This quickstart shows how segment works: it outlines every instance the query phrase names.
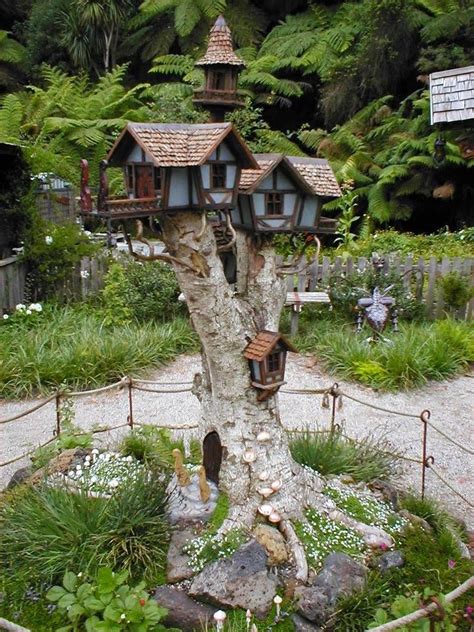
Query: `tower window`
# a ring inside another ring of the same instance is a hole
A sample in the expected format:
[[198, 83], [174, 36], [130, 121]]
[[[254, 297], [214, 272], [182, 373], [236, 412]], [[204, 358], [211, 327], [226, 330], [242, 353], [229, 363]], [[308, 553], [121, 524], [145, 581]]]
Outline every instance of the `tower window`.
[[162, 187], [162, 173], [160, 168], [154, 167], [154, 190], [157, 191], [161, 191]]
[[226, 90], [226, 74], [223, 72], [214, 71], [210, 78], [210, 89], [217, 90]]
[[222, 188], [226, 188], [226, 165], [219, 163], [211, 163], [211, 180], [212, 188], [217, 189]]
[[266, 214], [269, 215], [281, 215], [283, 212], [283, 197], [281, 193], [275, 192], [271, 192], [266, 194], [265, 200]]

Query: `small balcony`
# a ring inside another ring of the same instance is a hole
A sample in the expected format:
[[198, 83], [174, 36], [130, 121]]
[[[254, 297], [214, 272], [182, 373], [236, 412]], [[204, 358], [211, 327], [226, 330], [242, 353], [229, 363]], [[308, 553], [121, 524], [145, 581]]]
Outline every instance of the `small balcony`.
[[104, 203], [93, 210], [89, 211], [82, 209], [82, 216], [91, 216], [106, 219], [137, 219], [158, 214], [163, 210], [161, 206], [161, 199], [156, 197], [151, 198], [137, 198], [133, 199], [129, 198], [121, 199], [106, 199]]

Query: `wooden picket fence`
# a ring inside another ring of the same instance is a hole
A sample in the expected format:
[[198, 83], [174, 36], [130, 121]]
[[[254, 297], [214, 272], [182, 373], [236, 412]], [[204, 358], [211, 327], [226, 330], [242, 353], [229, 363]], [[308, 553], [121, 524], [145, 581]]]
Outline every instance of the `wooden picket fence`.
[[[422, 258], [415, 260], [410, 255], [404, 258], [396, 257], [385, 257], [384, 272], [393, 272], [400, 275], [407, 290], [413, 291], [417, 301], [425, 305], [426, 316], [431, 319], [439, 319], [445, 316], [445, 306], [443, 298], [437, 286], [437, 279], [446, 275], [451, 272], [457, 272], [467, 279], [474, 285], [474, 258], [452, 258], [444, 257], [440, 262], [433, 256], [428, 259]], [[288, 278], [288, 291], [295, 290], [299, 292], [324, 290], [328, 287], [331, 276], [350, 275], [358, 271], [363, 272], [371, 266], [370, 260], [364, 257], [332, 258], [325, 256], [309, 266], [305, 272]], [[456, 312], [456, 318], [471, 320], [474, 312], [474, 298]]]
[[[440, 262], [434, 256], [427, 259], [421, 258], [415, 261], [411, 256], [405, 258], [387, 257], [384, 264], [385, 270], [400, 274], [407, 289], [413, 291], [417, 300], [425, 305], [427, 318], [440, 319], [445, 315], [444, 301], [437, 287], [437, 279], [455, 270], [468, 279], [474, 286], [474, 258], [443, 258]], [[288, 277], [288, 289], [300, 292], [324, 290], [329, 284], [330, 276], [348, 274], [368, 269], [372, 263], [366, 258], [322, 257], [319, 261], [314, 263], [302, 274]], [[70, 278], [57, 289], [59, 297], [80, 300], [98, 292], [103, 286], [103, 278], [107, 268], [107, 260], [103, 257], [90, 258], [85, 257], [72, 273]], [[25, 302], [25, 268], [16, 256], [0, 261], [0, 315], [13, 310], [17, 304]], [[474, 298], [469, 303], [456, 313], [456, 317], [467, 320], [474, 317]], [[35, 300], [33, 287], [31, 300]]]
[[[106, 257], [98, 257], [92, 258], [84, 257], [78, 265], [71, 271], [71, 275], [56, 288], [57, 297], [61, 300], [83, 300], [97, 293], [102, 289], [104, 276], [108, 267], [108, 263]], [[14, 256], [0, 261], [0, 317], [5, 313], [12, 312], [17, 304], [24, 303], [28, 300], [34, 302], [39, 300], [34, 287], [29, 288], [27, 300], [25, 291], [26, 271], [24, 264], [19, 261], [18, 257]]]

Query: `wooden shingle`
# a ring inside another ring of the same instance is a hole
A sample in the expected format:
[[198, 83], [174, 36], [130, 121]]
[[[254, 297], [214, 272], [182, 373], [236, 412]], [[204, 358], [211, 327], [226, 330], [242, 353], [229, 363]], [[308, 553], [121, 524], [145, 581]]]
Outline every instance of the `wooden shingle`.
[[277, 344], [279, 341], [288, 351], [297, 352], [296, 348], [281, 334], [277, 332], [273, 332], [266, 330], [262, 330], [257, 335], [247, 346], [244, 351], [244, 357], [249, 360], [255, 360], [260, 362], [269, 355]]
[[315, 158], [303, 157], [288, 157], [287, 159], [310, 186], [315, 194], [322, 197], [329, 197], [333, 198], [341, 196], [341, 191], [333, 171], [327, 160]]
[[210, 32], [207, 50], [204, 56], [196, 62], [195, 66], [220, 65], [230, 65], [238, 67], [245, 67], [245, 63], [234, 52], [231, 32], [223, 16], [219, 16]]
[[470, 120], [474, 120], [474, 66], [465, 67], [437, 72], [430, 75], [430, 94], [431, 116], [431, 124]]
[[129, 123], [117, 140], [109, 153], [108, 160], [111, 166], [121, 166], [129, 151], [133, 142], [137, 143], [151, 158], [156, 166], [163, 167], [178, 167], [197, 166], [203, 164], [218, 145], [226, 138], [239, 157], [240, 164], [245, 168], [253, 168], [258, 166], [252, 155], [243, 141], [234, 129], [231, 123], [182, 124]]

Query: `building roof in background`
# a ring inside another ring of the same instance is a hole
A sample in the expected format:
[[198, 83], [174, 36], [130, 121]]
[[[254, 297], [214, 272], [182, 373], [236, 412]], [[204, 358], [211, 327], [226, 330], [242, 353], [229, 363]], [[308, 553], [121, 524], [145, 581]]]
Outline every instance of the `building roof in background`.
[[209, 157], [220, 143], [225, 139], [238, 156], [242, 167], [247, 168], [257, 168], [258, 165], [244, 142], [230, 123], [186, 124], [129, 123], [119, 137], [110, 151], [108, 157], [111, 166], [121, 166], [128, 155], [133, 144], [137, 143], [152, 159], [156, 166], [167, 167], [178, 167], [197, 166], [203, 164]]
[[341, 191], [333, 171], [327, 160], [318, 158], [300, 157], [293, 157], [289, 156], [287, 159], [310, 186], [313, 192], [317, 195], [323, 197], [341, 197]]
[[278, 342], [281, 342], [286, 349], [293, 352], [297, 352], [296, 348], [282, 335], [277, 332], [273, 332], [266, 330], [262, 330], [257, 335], [247, 346], [244, 351], [244, 358], [251, 360], [262, 361], [266, 356], [270, 354]]
[[431, 115], [431, 124], [469, 120], [474, 119], [474, 66], [466, 67], [442, 71], [430, 74], [430, 93]]
[[216, 65], [231, 65], [241, 67], [245, 66], [245, 62], [235, 54], [233, 47], [231, 32], [223, 16], [219, 16], [210, 32], [207, 50], [204, 56], [196, 62], [195, 66]]

